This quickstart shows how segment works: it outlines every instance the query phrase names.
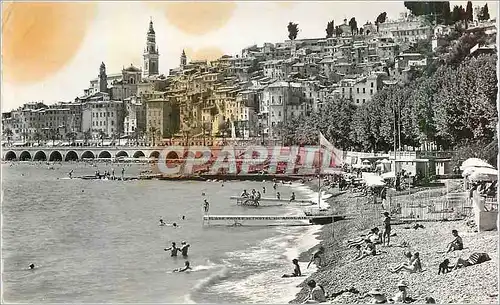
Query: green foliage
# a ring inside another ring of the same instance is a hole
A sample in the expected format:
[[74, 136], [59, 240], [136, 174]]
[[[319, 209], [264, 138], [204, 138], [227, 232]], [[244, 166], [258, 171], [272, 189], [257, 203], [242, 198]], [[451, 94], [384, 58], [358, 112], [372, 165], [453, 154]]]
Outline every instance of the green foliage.
[[357, 22], [355, 18], [356, 17], [352, 17], [349, 22], [349, 25], [351, 29], [351, 33], [352, 35], [356, 34], [358, 30], [357, 26]]
[[288, 38], [291, 40], [295, 40], [297, 37], [299, 31], [298, 24], [291, 22], [290, 21], [287, 27], [288, 33], [289, 33]]
[[341, 26], [336, 26], [335, 29], [335, 34], [337, 37], [342, 35], [343, 32], [341, 28], [339, 27]]
[[326, 32], [326, 38], [330, 38], [333, 37], [335, 30], [334, 26], [334, 22], [333, 20], [327, 23]]
[[479, 13], [478, 14], [478, 19], [481, 21], [485, 21], [490, 20], [490, 16], [488, 7], [487, 2], [484, 7], [481, 8]]

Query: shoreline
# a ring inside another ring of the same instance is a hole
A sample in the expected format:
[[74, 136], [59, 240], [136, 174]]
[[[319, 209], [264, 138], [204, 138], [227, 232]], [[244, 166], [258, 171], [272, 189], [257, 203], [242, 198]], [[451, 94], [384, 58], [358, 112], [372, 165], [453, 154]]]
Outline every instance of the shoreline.
[[[409, 229], [407, 224], [393, 225], [393, 232], [398, 235], [391, 238], [391, 247], [376, 246], [378, 251], [383, 251], [380, 255], [365, 258], [359, 261], [351, 261], [355, 252], [345, 246], [347, 239], [355, 238], [373, 227], [382, 225], [382, 217], [378, 219], [352, 219], [337, 221], [331, 224], [323, 225], [318, 231], [316, 237], [321, 245], [325, 247], [324, 266], [303, 280], [298, 286], [299, 291], [289, 303], [294, 304], [301, 303], [306, 300], [309, 294], [306, 282], [311, 279], [322, 285], [329, 296], [353, 288], [359, 290], [358, 294], [346, 292], [334, 298], [328, 298], [327, 303], [351, 304], [370, 302], [369, 298], [363, 298], [371, 288], [378, 288], [385, 293], [387, 298], [392, 297], [397, 291], [395, 285], [400, 279], [409, 282], [408, 294], [419, 303], [425, 303], [425, 297], [433, 297], [437, 303], [498, 303], [498, 236], [497, 231], [475, 233], [473, 228], [467, 227], [467, 220], [431, 222], [422, 222], [425, 228], [418, 230]], [[414, 274], [402, 273], [394, 274], [388, 271], [387, 267], [393, 267], [403, 262], [403, 248], [394, 246], [404, 241], [410, 241], [410, 252], [419, 251], [421, 256], [424, 272]], [[489, 254], [492, 260], [475, 266], [457, 270], [445, 275], [437, 275], [438, 264], [447, 257], [453, 265], [458, 257], [466, 258], [474, 252], [484, 252]], [[360, 203], [347, 193], [333, 196], [327, 200], [333, 208], [348, 212]], [[439, 253], [450, 239], [452, 229], [457, 229], [464, 240], [465, 246], [464, 250], [445, 254]], [[315, 247], [301, 253], [298, 261], [308, 261]], [[316, 185], [314, 180], [306, 183], [314, 190]]]

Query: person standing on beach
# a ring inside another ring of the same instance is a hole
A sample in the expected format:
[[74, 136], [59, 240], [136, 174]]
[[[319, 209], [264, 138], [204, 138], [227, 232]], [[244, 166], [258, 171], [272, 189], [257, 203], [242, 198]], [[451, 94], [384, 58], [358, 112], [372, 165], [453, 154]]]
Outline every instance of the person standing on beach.
[[73, 169], [71, 169], [68, 175], [69, 175], [69, 178], [72, 179]]
[[280, 196], [281, 198], [280, 193], [280, 192], [276, 192], [277, 199], [280, 200], [281, 200]]
[[124, 178], [125, 168], [123, 167], [122, 166], [121, 175], [121, 179], [123, 182]]
[[210, 205], [208, 201], [206, 200], [208, 199], [204, 199], [204, 206], [203, 204], [204, 212], [207, 214], [209, 211], [209, 207]]
[[316, 263], [318, 267], [321, 267], [322, 259], [322, 257], [321, 257], [325, 250], [323, 246], [320, 246], [317, 251], [312, 254], [311, 257], [310, 261], [307, 267], [308, 268], [309, 268], [311, 264], [317, 260], [318, 260], [318, 263]]
[[263, 187], [262, 192], [264, 195], [266, 193], [266, 189], [267, 188]]
[[[383, 234], [382, 239], [383, 246], [389, 246], [390, 241], [391, 227], [391, 219], [388, 212], [384, 212], [383, 215], [385, 216], [384, 221], [384, 230]], [[386, 243], [387, 240], [387, 245]]]

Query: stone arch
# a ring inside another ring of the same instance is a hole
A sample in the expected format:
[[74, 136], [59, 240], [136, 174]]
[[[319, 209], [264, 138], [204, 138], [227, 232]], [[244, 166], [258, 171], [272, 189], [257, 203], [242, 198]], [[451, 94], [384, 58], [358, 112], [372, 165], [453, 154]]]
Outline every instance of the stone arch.
[[78, 156], [76, 152], [74, 151], [69, 151], [66, 153], [65, 160], [66, 161], [74, 161], [78, 160]]
[[133, 154], [133, 158], [138, 158], [145, 157], [145, 154], [141, 151], [137, 151]]
[[63, 158], [60, 152], [58, 151], [52, 151], [49, 156], [49, 161], [62, 161], [63, 159]]
[[[17, 158], [16, 153], [13, 151], [9, 151], [5, 154], [5, 158], [3, 158], [7, 161], [16, 160]], [[31, 156], [30, 154], [30, 158], [31, 160]], [[28, 152], [27, 152], [28, 154], [30, 153]]]
[[47, 157], [44, 151], [37, 151], [34, 156], [33, 159], [33, 161], [46, 161], [47, 159]]
[[101, 151], [98, 156], [98, 158], [112, 158], [111, 153], [108, 151]]
[[23, 151], [20, 155], [19, 160], [22, 161], [31, 161], [32, 159], [32, 158], [31, 154], [27, 151]]
[[129, 156], [127, 152], [124, 151], [120, 151], [116, 153], [116, 157], [126, 157], [128, 158]]
[[82, 159], [94, 159], [95, 157], [94, 153], [91, 151], [86, 151], [82, 153], [81, 158]]
[[174, 151], [170, 151], [167, 155], [166, 158], [170, 160], [177, 160], [179, 159], [179, 155]]
[[152, 151], [154, 152], [151, 152], [149, 157], [151, 158], [155, 158], [158, 159], [160, 155], [161, 154], [157, 151]]

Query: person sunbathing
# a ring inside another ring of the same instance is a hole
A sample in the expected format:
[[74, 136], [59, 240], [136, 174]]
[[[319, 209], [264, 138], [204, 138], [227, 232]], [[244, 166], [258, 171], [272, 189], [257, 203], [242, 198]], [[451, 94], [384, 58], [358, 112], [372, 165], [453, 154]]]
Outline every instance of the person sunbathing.
[[452, 233], [455, 238], [455, 239], [448, 244], [448, 251], [446, 252], [450, 252], [458, 250], [463, 250], [463, 242], [462, 238], [458, 235], [458, 231], [456, 230], [452, 230]]
[[370, 239], [371, 242], [375, 244], [381, 244], [382, 242], [382, 237], [380, 232], [378, 228], [373, 228], [368, 235], [369, 236], [363, 236], [363, 235], [357, 239], [353, 240], [348, 240], [348, 247], [354, 247], [357, 245], [361, 245], [363, 244], [365, 239]]
[[491, 259], [487, 253], [472, 253], [474, 254], [470, 255], [468, 259], [466, 259], [458, 258], [456, 263], [453, 268], [453, 270], [455, 270], [459, 268], [466, 267], [479, 264], [487, 261], [492, 260]]
[[397, 267], [392, 269], [388, 270], [393, 273], [397, 273], [403, 270], [407, 271], [411, 273], [421, 272], [422, 268], [420, 259], [419, 254], [418, 252], [415, 252], [412, 257], [411, 262], [410, 264], [404, 263]]
[[354, 260], [360, 260], [368, 256], [375, 256], [376, 254], [376, 247], [374, 243], [372, 243], [370, 239], [365, 239], [365, 248], [361, 251], [361, 255], [355, 258]]

